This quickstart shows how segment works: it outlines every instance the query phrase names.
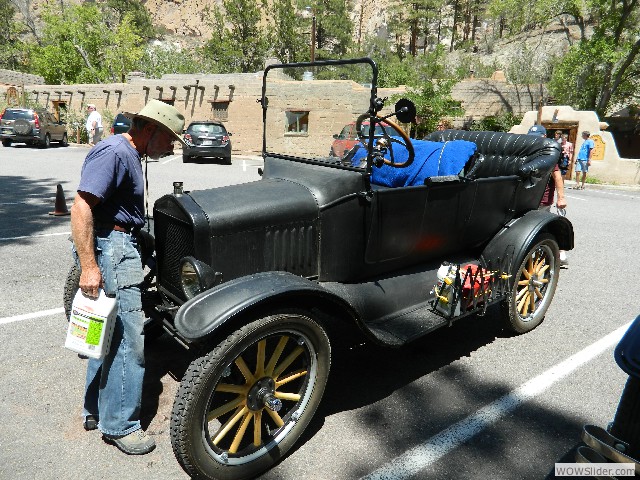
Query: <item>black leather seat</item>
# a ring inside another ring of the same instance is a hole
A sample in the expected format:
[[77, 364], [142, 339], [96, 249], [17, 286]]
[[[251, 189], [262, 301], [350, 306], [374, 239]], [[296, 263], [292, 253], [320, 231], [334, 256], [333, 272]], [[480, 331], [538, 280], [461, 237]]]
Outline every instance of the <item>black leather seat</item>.
[[469, 165], [465, 167], [466, 176], [470, 179], [517, 175], [524, 178], [532, 177], [540, 177], [551, 171], [560, 158], [561, 151], [559, 146], [555, 140], [551, 139], [526, 135], [497, 132], [489, 132], [454, 130], [447, 130], [440, 132], [433, 132], [424, 139], [441, 142], [460, 139], [474, 142], [477, 146], [477, 156], [475, 165]]

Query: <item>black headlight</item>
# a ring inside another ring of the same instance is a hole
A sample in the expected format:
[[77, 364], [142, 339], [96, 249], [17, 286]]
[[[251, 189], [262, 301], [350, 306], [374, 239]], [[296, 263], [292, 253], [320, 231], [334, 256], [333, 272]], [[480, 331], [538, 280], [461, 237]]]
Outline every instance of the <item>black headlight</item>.
[[192, 298], [201, 293], [221, 283], [222, 279], [222, 274], [213, 270], [210, 266], [192, 257], [188, 256], [180, 259], [180, 279], [183, 292], [188, 299]]

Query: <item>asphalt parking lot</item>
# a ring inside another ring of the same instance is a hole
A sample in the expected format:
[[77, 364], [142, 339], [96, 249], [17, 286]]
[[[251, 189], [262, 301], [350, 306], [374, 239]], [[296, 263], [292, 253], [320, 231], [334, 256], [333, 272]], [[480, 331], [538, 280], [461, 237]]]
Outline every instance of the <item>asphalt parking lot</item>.
[[[363, 343], [335, 354], [329, 384], [319, 410], [300, 443], [280, 464], [259, 478], [268, 480], [388, 478], [439, 479], [525, 479], [552, 478], [555, 462], [571, 462], [584, 423], [605, 426], [612, 419], [626, 376], [614, 363], [611, 351], [624, 327], [640, 313], [638, 237], [640, 194], [636, 189], [591, 188], [581, 191], [567, 190], [568, 214], [574, 225], [577, 247], [569, 253], [570, 268], [562, 270], [556, 296], [541, 327], [517, 338], [503, 332], [494, 313], [457, 322], [401, 349], [391, 350]], [[63, 347], [66, 323], [61, 309], [63, 283], [70, 264], [69, 217], [47, 215], [53, 210], [57, 185], [61, 184], [70, 207], [86, 147], [34, 149], [18, 146], [0, 149], [0, 351], [0, 479], [178, 479], [187, 478], [173, 456], [168, 430], [173, 400], [184, 367], [182, 348], [165, 336], [148, 348], [142, 423], [158, 442], [157, 450], [143, 457], [128, 457], [104, 442], [98, 432], [84, 432], [80, 420], [85, 363]], [[253, 155], [234, 156], [232, 166], [203, 163], [183, 165], [180, 154], [148, 163], [149, 203], [172, 190], [172, 181], [183, 181], [186, 191], [257, 180], [261, 159]]]

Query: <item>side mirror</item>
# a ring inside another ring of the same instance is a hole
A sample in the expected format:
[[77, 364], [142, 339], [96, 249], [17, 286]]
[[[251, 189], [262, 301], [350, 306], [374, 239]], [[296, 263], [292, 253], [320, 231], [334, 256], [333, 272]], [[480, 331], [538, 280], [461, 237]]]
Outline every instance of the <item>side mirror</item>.
[[333, 139], [337, 139], [339, 138], [339, 134], [333, 134]]
[[227, 135], [230, 137], [234, 135], [230, 132], [227, 132]]

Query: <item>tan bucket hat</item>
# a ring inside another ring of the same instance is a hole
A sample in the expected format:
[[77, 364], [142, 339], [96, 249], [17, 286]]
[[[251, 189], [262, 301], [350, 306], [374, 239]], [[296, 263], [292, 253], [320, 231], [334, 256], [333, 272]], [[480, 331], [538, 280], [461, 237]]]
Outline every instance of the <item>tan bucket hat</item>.
[[163, 127], [174, 136], [174, 138], [184, 145], [186, 144], [182, 137], [185, 121], [184, 116], [173, 106], [158, 100], [152, 99], [137, 113], [123, 112], [123, 115], [130, 119], [141, 118]]

